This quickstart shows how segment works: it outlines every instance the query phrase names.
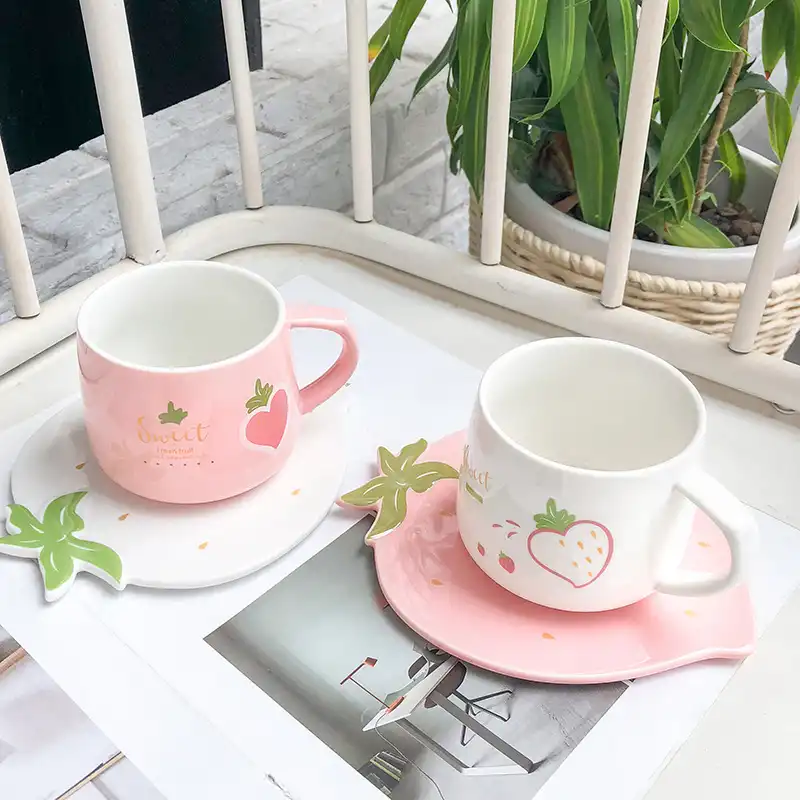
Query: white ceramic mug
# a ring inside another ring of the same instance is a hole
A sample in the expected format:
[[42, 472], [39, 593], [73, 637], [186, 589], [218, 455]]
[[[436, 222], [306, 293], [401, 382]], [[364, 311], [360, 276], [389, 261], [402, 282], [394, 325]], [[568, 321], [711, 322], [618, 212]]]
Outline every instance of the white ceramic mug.
[[[742, 503], [699, 467], [707, 416], [700, 393], [676, 368], [643, 350], [612, 342], [580, 338], [557, 338], [528, 344], [511, 351], [492, 364], [482, 379], [465, 446], [457, 504], [458, 521], [464, 546], [487, 575], [510, 591], [537, 604], [569, 611], [600, 611], [626, 606], [657, 591], [687, 596], [716, 593], [742, 580], [744, 563], [756, 534], [754, 517]], [[686, 549], [697, 507], [707, 513], [726, 535], [731, 551], [730, 571], [725, 575], [682, 574], [678, 569]]]

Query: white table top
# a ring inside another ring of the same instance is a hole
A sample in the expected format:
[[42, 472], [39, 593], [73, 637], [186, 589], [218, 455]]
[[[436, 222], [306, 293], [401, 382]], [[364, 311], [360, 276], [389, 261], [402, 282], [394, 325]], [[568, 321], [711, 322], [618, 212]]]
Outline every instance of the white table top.
[[[671, 759], [647, 796], [649, 800], [722, 797], [731, 800], [787, 796], [787, 790], [795, 786], [795, 746], [800, 730], [800, 695], [796, 677], [800, 670], [800, 597], [794, 596], [762, 639], [757, 653], [746, 661], [684, 747]], [[552, 328], [374, 265], [304, 251], [301, 271], [479, 369], [483, 368], [508, 349], [528, 340], [554, 334]], [[706, 465], [748, 504], [796, 527], [800, 525], [800, 422], [772, 411], [767, 404], [733, 395], [722, 388], [698, 382], [709, 408], [709, 439]], [[0, 382], [0, 420], [10, 426], [46, 408], [77, 388], [77, 370], [71, 341], [58, 346]], [[220, 259], [256, 269], [277, 284], [297, 275], [296, 254], [302, 248], [257, 248]]]

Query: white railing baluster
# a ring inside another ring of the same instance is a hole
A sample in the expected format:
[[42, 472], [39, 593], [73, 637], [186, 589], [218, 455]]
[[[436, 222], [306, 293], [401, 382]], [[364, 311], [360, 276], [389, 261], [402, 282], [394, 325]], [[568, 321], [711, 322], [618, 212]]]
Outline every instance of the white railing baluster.
[[40, 307], [12, 186], [2, 141], [0, 141], [0, 251], [3, 255], [5, 268], [9, 277], [16, 316], [25, 318], [39, 315]]
[[601, 297], [601, 303], [608, 308], [615, 308], [622, 305], [625, 290], [648, 137], [652, 104], [657, 76], [661, 45], [669, 0], [644, 0], [640, 17], [620, 160]]
[[246, 207], [250, 209], [260, 208], [264, 205], [257, 137], [244, 18], [241, 0], [222, 0], [221, 4], [222, 10], [227, 54], [233, 99], [235, 120], [237, 132], [244, 193]]
[[349, 72], [350, 120], [353, 197], [354, 219], [358, 222], [370, 222], [373, 218], [373, 182], [368, 45], [369, 39], [366, 0], [347, 0], [346, 7], [347, 44]]
[[508, 147], [516, 4], [515, 0], [493, 0], [489, 93], [488, 100], [486, 148], [482, 209], [481, 262], [488, 265], [497, 265], [501, 260]]
[[127, 254], [138, 263], [151, 263], [163, 257], [164, 247], [129, 33], [123, 0], [80, 0], [81, 9], [104, 131], [114, 187]]
[[764, 221], [763, 227], [741, 302], [729, 345], [731, 350], [738, 353], [747, 353], [753, 349], [761, 321], [769, 296], [777, 267], [782, 257], [785, 241], [797, 208], [800, 183], [800, 115], [797, 116]]

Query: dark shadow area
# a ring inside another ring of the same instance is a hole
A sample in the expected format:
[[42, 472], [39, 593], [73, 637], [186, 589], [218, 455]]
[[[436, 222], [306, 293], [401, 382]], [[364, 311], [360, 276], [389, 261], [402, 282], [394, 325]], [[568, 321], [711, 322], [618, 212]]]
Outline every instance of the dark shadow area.
[[[78, 0], [8, 0], [0, 5], [0, 128], [11, 172], [51, 158], [100, 134], [102, 129]], [[150, 114], [219, 85], [228, 78], [220, 0], [127, 0], [126, 4], [144, 114]], [[262, 61], [259, 0], [243, 0], [251, 68], [260, 68]]]

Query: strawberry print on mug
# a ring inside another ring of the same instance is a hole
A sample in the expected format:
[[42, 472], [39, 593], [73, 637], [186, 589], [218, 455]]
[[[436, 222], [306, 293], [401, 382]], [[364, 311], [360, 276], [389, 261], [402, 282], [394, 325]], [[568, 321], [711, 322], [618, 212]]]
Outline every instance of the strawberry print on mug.
[[613, 538], [608, 528], [598, 522], [590, 520], [578, 520], [565, 509], [559, 510], [554, 499], [550, 498], [546, 505], [546, 512], [534, 515], [534, 521], [537, 527], [528, 537], [527, 546], [531, 558], [541, 567], [578, 589], [585, 587], [596, 581], [609, 565], [613, 552]]
[[243, 429], [243, 438], [246, 446], [258, 449], [267, 447], [275, 449], [280, 445], [287, 427], [289, 406], [287, 392], [283, 389], [275, 390], [272, 384], [263, 384], [261, 380], [257, 378], [254, 388], [254, 394], [247, 402], [245, 406], [247, 414]]
[[205, 421], [193, 419], [185, 409], [176, 406], [173, 401], [167, 401], [166, 410], [158, 414], [155, 419], [142, 415], [138, 416], [136, 422], [136, 438], [142, 444], [147, 446], [144, 452], [153, 463], [165, 463], [184, 462], [191, 459], [203, 458], [205, 443], [208, 439], [211, 426]]

